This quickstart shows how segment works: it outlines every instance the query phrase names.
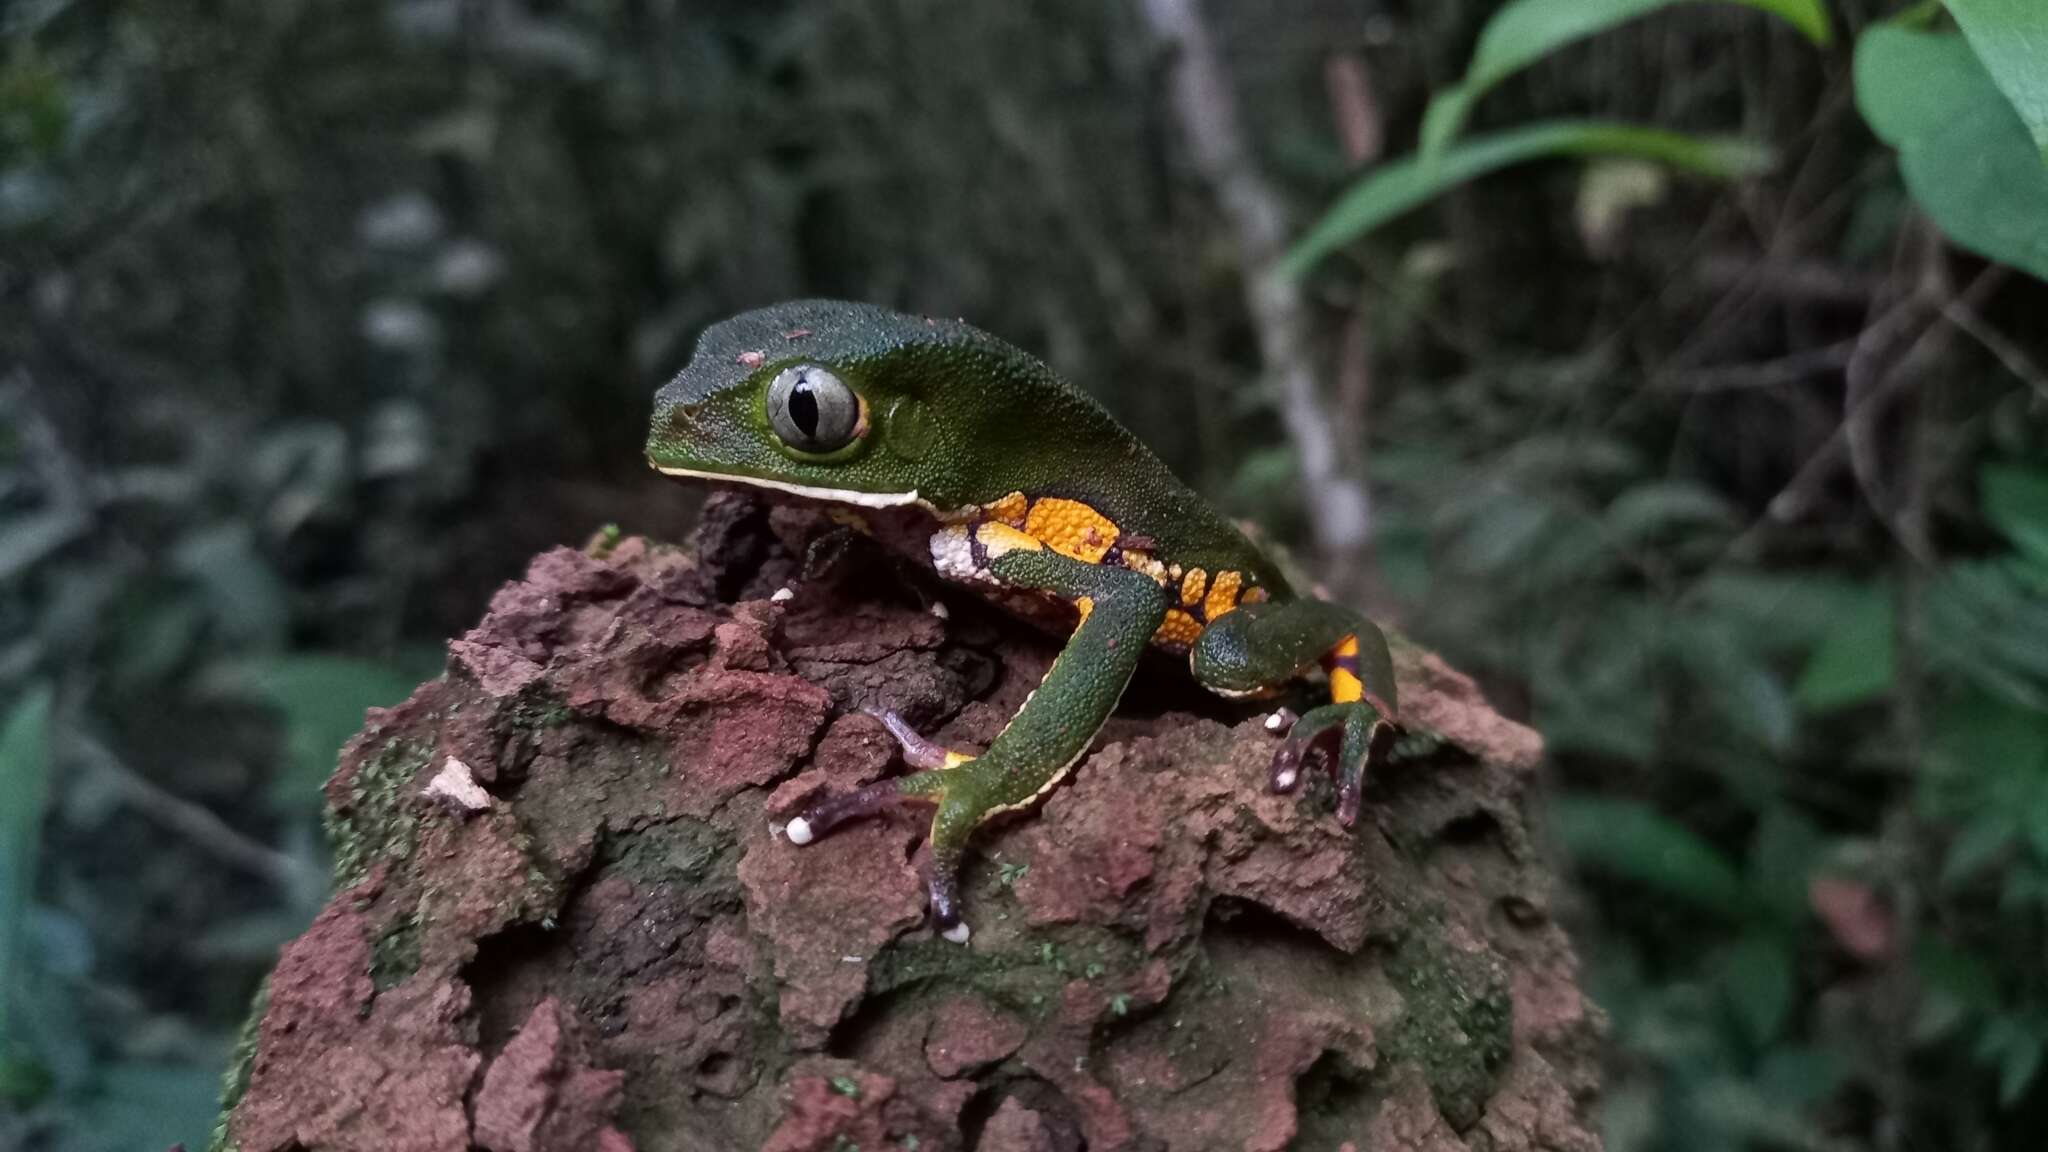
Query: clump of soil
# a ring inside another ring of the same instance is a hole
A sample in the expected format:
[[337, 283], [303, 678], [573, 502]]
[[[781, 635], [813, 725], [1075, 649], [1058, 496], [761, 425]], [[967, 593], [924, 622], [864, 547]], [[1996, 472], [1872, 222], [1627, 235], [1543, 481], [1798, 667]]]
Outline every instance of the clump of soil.
[[895, 567], [853, 555], [826, 580], [796, 578], [812, 515], [719, 496], [688, 548], [632, 540], [542, 555], [449, 650], [448, 671], [397, 708], [373, 714], [328, 785], [339, 889], [315, 924], [284, 951], [251, 1025], [216, 1144], [245, 1152], [350, 1149], [380, 1152], [771, 1149], [783, 1152], [1132, 1149], [1591, 1150], [1598, 1034], [1523, 816], [1540, 745], [1429, 653], [1396, 645], [1408, 735], [1371, 782], [1357, 829], [1338, 827], [1327, 790], [1276, 798], [1264, 786], [1274, 740], [1255, 711], [1214, 700], [1165, 659], [1149, 665], [1091, 755], [1039, 811], [983, 833], [963, 885], [972, 946], [939, 941], [924, 923], [921, 809], [861, 824], [798, 850], [770, 828], [823, 789], [852, 787], [900, 770], [891, 737], [859, 708], [888, 706], [954, 747], [983, 745], [1022, 701], [1057, 650], [1057, 641], [949, 594], [943, 618]]

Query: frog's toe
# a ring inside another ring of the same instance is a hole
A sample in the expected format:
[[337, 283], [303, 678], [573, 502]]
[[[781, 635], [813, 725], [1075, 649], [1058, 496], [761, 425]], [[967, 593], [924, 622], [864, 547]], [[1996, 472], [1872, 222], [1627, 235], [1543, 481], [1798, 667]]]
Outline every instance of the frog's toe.
[[1298, 789], [1312, 759], [1319, 758], [1327, 763], [1331, 750], [1326, 745], [1341, 732], [1341, 724], [1322, 714], [1328, 709], [1319, 709], [1294, 723], [1289, 734], [1274, 753], [1269, 774], [1270, 791], [1284, 795]]
[[1270, 790], [1276, 794], [1286, 794], [1294, 791], [1300, 786], [1306, 752], [1304, 746], [1289, 741], [1274, 753], [1270, 773]]
[[1363, 788], [1370, 766], [1393, 736], [1393, 727], [1368, 705], [1358, 704], [1344, 726], [1344, 738], [1336, 762], [1338, 781], [1338, 820], [1347, 828], [1354, 826], [1361, 808]]
[[954, 751], [924, 737], [898, 713], [893, 710], [879, 707], [862, 707], [861, 712], [880, 721], [898, 742], [905, 763], [913, 768], [926, 771], [956, 767], [973, 759], [971, 755]]
[[971, 930], [961, 914], [955, 870], [958, 863], [940, 857], [935, 851], [928, 887], [930, 914], [932, 925], [940, 937], [952, 943], [965, 945], [971, 937]]
[[793, 845], [804, 846], [844, 824], [880, 813], [908, 798], [895, 781], [884, 781], [849, 792], [825, 796], [804, 809], [783, 827], [782, 833]]

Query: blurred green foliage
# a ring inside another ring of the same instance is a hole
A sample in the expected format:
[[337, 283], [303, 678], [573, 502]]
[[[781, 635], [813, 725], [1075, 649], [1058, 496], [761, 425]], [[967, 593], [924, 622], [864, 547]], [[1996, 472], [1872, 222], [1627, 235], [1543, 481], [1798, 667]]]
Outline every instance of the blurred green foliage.
[[[1919, 263], [1895, 265], [1896, 288], [1878, 291], [1842, 362], [1850, 390], [1840, 426], [1799, 469], [1770, 468], [1766, 487], [1748, 495], [1730, 465], [1778, 438], [1753, 419], [1717, 427], [1729, 440], [1659, 431], [1657, 391], [1675, 392], [1669, 415], [1708, 423], [1717, 393], [1785, 388], [1768, 371], [1699, 374], [1694, 388], [1671, 389], [1673, 370], [1697, 345], [1632, 350], [1647, 372], [1600, 380], [1620, 367], [1611, 331], [1532, 389], [1506, 365], [1382, 420], [1394, 448], [1374, 455], [1393, 513], [1384, 530], [1389, 573], [1414, 604], [1457, 612], [1420, 626], [1516, 678], [1574, 790], [1553, 806], [1553, 828], [1601, 910], [1592, 949], [1596, 991], [1616, 1021], [1610, 1148], [2026, 1147], [2048, 1099], [2039, 1076], [2048, 1047], [2048, 926], [2039, 852], [2048, 834], [2048, 573], [2041, 563], [2048, 490], [2038, 356], [1986, 325], [1923, 238]], [[1940, 231], [1958, 245], [2045, 279], [2048, 173], [2019, 115], [2037, 62], [2015, 59], [2048, 28], [2048, 15], [1988, 4], [2002, 20], [1998, 86], [1964, 38], [1926, 8], [1858, 30], [1854, 47], [1856, 104], [1880, 139], [1898, 149], [1905, 186]], [[1392, 218], [1356, 210], [1419, 170], [1456, 171], [1465, 145], [1447, 142], [1478, 88], [1556, 47], [1655, 6], [1564, 6], [1522, 0], [1489, 22], [1467, 81], [1437, 99], [1423, 132], [1442, 154], [1380, 166], [1357, 184], [1296, 253], [1302, 266]], [[1885, 434], [1872, 431], [1857, 392], [1896, 373], [1925, 391]], [[1922, 312], [1920, 342], [1880, 370], [1858, 360], [1885, 330], [1886, 307]], [[1929, 352], [1926, 324], [1956, 326], [1996, 363], [1988, 377], [1947, 345]], [[1814, 462], [1831, 458], [1857, 483], [1847, 508], [1811, 490]], [[1913, 228], [1867, 191], [1860, 209], [1892, 215], [1903, 255]], [[1492, 443], [1470, 438], [1497, 411], [1503, 422]], [[1914, 492], [1887, 492], [1873, 473], [1882, 466]], [[1817, 339], [1776, 342], [1786, 363]], [[1833, 539], [1803, 538], [1799, 529], [1826, 524]], [[1823, 257], [1853, 268], [1853, 248]], [[1855, 234], [1839, 211], [1838, 245]]]
[[[676, 535], [690, 504], [639, 464], [646, 400], [706, 322], [770, 300], [818, 292], [967, 317], [1039, 352], [1094, 392], [1196, 485], [1293, 545], [1314, 513], [1267, 393], [1234, 252], [1159, 90], [1165, 71], [1131, 5], [1073, 0], [966, 6], [927, 0], [228, 1], [210, 6], [27, 0], [0, 9], [0, 997], [0, 1147], [150, 1149], [203, 1134], [221, 1065], [255, 982], [324, 896], [318, 785], [366, 707], [397, 703], [528, 555], [606, 524]], [[2036, 1147], [2048, 1099], [2048, 388], [2042, 189], [2033, 6], [2009, 0], [1901, 7], [1881, 0], [1696, 5], [1280, 0], [1208, 6], [1264, 164], [1310, 229], [1299, 257], [1327, 351], [1330, 417], [1367, 459], [1377, 513], [1377, 609], [1466, 668], [1547, 736], [1560, 795], [1549, 823], [1579, 876], [1572, 897], [1591, 984], [1614, 1023], [1606, 1117], [1611, 1149]], [[1364, 118], [1402, 155], [1361, 169], [1333, 128]], [[1369, 78], [1367, 107], [1328, 81], [1341, 63]]]

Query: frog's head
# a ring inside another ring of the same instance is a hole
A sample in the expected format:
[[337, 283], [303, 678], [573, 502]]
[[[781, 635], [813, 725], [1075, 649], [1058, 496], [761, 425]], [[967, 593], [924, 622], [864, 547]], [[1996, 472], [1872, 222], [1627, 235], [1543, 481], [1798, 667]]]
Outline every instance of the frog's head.
[[950, 510], [970, 501], [974, 489], [971, 464], [990, 423], [1051, 375], [1037, 361], [962, 323], [903, 315], [867, 305], [812, 299], [748, 312], [705, 330], [687, 366], [657, 394], [647, 453], [651, 465], [670, 476], [738, 482], [813, 499], [870, 507], [917, 505]]

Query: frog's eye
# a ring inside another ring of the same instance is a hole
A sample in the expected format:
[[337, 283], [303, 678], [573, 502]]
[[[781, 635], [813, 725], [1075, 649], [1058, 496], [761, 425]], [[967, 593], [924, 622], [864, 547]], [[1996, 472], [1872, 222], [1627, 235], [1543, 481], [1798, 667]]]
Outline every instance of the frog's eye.
[[781, 371], [770, 384], [767, 397], [767, 412], [773, 432], [788, 446], [802, 452], [819, 454], [832, 452], [849, 444], [862, 432], [861, 403], [854, 391], [836, 375], [816, 365], [796, 365]]

